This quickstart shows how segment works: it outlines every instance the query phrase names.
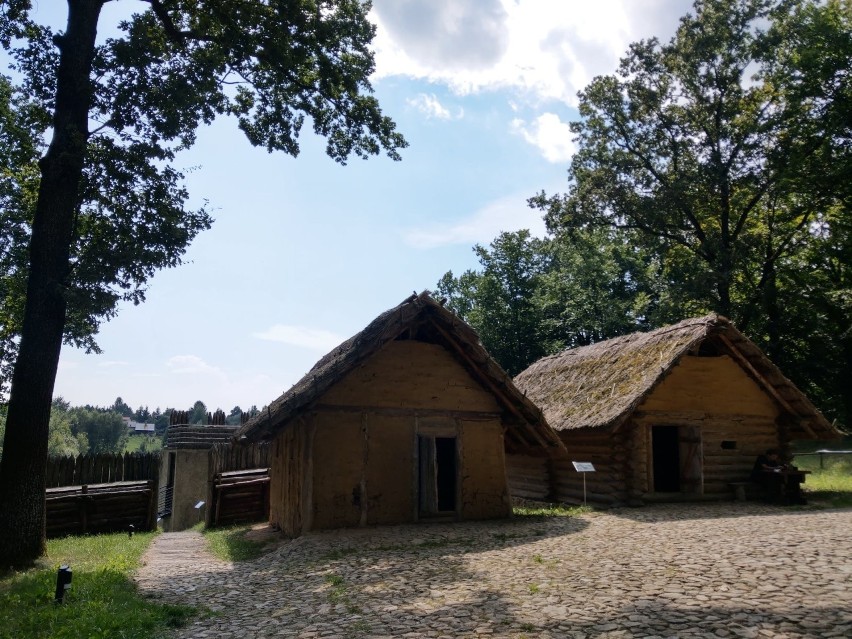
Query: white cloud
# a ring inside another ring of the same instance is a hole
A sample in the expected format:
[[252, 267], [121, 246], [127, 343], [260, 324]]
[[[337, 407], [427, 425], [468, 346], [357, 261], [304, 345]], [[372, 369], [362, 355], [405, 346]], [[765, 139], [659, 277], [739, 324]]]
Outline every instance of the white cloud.
[[429, 118], [444, 119], [442, 120], [460, 119], [463, 115], [463, 111], [460, 107], [454, 116], [447, 107], [444, 107], [434, 94], [425, 94], [421, 93], [412, 99], [408, 99], [407, 103], [425, 115]]
[[208, 376], [223, 379], [227, 377], [224, 371], [208, 363], [200, 357], [193, 355], [178, 355], [170, 358], [166, 364], [170, 372], [176, 374], [185, 374], [197, 376]]
[[492, 241], [500, 232], [511, 232], [528, 228], [533, 236], [542, 237], [546, 234], [545, 226], [540, 212], [529, 208], [526, 202], [527, 196], [518, 195], [505, 197], [488, 204], [467, 218], [447, 224], [411, 229], [403, 232], [403, 239], [410, 246], [421, 249], [429, 249], [447, 245], [485, 243]]
[[[163, 404], [180, 407], [191, 405], [195, 400], [202, 399], [211, 411], [218, 407], [228, 410], [238, 403], [247, 409], [246, 398], [254, 398], [261, 397], [263, 402], [269, 402], [283, 393], [282, 380], [273, 381], [269, 375], [242, 370], [231, 370], [227, 372], [195, 355], [178, 355], [167, 359], [166, 366], [169, 373], [180, 376], [180, 382], [176, 381], [168, 375], [163, 376], [152, 374], [146, 383]], [[126, 380], [120, 383], [126, 387]], [[159, 384], [152, 381], [159, 379]]]
[[344, 341], [345, 338], [329, 331], [301, 326], [277, 324], [264, 331], [252, 335], [259, 339], [277, 342], [318, 351], [325, 353]]
[[554, 99], [576, 106], [576, 94], [597, 75], [613, 72], [631, 42], [655, 36], [668, 41], [680, 17], [690, 9], [692, 0], [598, 0], [592, 3], [568, 2], [561, 0], [375, 0], [372, 17], [379, 27], [375, 42], [378, 77], [402, 75], [444, 84], [460, 94], [507, 88], [525, 94], [528, 102]]
[[573, 135], [568, 124], [561, 121], [558, 115], [551, 113], [544, 113], [536, 118], [533, 122], [528, 123], [520, 119], [513, 120], [511, 126], [512, 130], [523, 137], [526, 141], [539, 149], [547, 161], [554, 163], [567, 163], [576, 151], [576, 147], [572, 139]]

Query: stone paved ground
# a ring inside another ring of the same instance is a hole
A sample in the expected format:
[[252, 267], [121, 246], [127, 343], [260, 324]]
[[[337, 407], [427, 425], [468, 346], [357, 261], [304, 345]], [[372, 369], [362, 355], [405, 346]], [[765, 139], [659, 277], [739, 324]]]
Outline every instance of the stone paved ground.
[[516, 519], [503, 522], [413, 525], [315, 533], [281, 544], [276, 550], [252, 562], [229, 564], [193, 552], [201, 536], [159, 536], [157, 544], [168, 551], [173, 539], [179, 547], [170, 557], [154, 549], [137, 577], [141, 590], [151, 596], [206, 607], [211, 613], [176, 633], [178, 638], [323, 637], [675, 637], [679, 638], [736, 637], [852, 637], [852, 511], [798, 511], [751, 504], [658, 506], [588, 514], [578, 518]]

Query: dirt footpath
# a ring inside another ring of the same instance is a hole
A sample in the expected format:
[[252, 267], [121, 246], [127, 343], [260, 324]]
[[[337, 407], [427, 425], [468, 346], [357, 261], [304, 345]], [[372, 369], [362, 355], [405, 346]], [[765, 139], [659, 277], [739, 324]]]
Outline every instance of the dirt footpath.
[[[192, 538], [162, 535], [138, 577], [141, 590], [150, 596], [202, 606], [212, 613], [176, 633], [177, 638], [324, 637], [695, 637], [852, 637], [852, 511], [800, 511], [749, 504], [723, 504], [645, 507], [572, 518], [516, 518], [510, 521], [387, 527], [315, 533], [281, 544], [276, 550], [253, 562], [229, 565], [192, 550]], [[171, 538], [181, 547], [171, 551]]]

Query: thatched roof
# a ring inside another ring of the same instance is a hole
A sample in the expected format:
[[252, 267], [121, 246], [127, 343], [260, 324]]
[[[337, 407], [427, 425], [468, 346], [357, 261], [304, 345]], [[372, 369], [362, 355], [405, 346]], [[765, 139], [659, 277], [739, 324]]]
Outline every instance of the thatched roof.
[[268, 439], [305, 411], [337, 382], [380, 350], [385, 344], [401, 337], [440, 344], [485, 388], [491, 391], [503, 409], [507, 449], [511, 451], [542, 452], [564, 452], [563, 444], [544, 419], [541, 411], [516, 388], [511, 379], [486, 351], [472, 328], [425, 293], [410, 296], [399, 305], [381, 314], [363, 330], [335, 348], [316, 363], [305, 376], [264, 410], [241, 427], [234, 436], [254, 441]]
[[839, 436], [838, 432], [791, 381], [787, 379], [757, 346], [736, 329], [728, 319], [715, 313], [644, 333], [636, 333], [565, 351], [539, 360], [514, 378], [516, 385], [542, 409], [550, 425], [557, 431], [615, 426], [624, 421], [687, 353], [712, 348], [718, 353], [729, 355], [794, 421], [794, 436], [828, 439]]

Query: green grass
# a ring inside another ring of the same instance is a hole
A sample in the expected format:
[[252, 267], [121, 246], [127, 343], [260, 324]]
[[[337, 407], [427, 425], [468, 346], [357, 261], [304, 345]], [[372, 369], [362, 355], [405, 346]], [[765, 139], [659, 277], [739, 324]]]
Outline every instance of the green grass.
[[825, 456], [824, 463], [824, 468], [820, 468], [819, 456], [796, 457], [794, 462], [798, 468], [813, 471], [807, 477], [803, 487], [809, 500], [813, 502], [824, 503], [833, 507], [852, 507], [852, 455], [845, 456]]
[[345, 582], [342, 576], [335, 574], [329, 574], [325, 576], [325, 581], [329, 588], [327, 592], [328, 601], [333, 605], [342, 604], [350, 614], [359, 614], [363, 611], [351, 599]]
[[125, 452], [133, 453], [138, 452], [154, 452], [162, 449], [162, 438], [158, 436], [154, 436], [139, 434], [135, 434], [129, 436], [125, 446]]
[[[48, 541], [48, 553], [35, 567], [25, 571], [5, 573], [0, 577], [0, 639], [26, 638], [31, 639], [149, 639], [166, 636], [168, 629], [185, 625], [197, 611], [191, 607], [157, 603], [140, 597], [130, 576], [155, 533], [138, 533], [131, 540], [125, 533], [87, 537], [71, 537]], [[74, 578], [62, 604], [54, 604], [57, 567], [62, 564], [70, 565]]]
[[813, 471], [807, 476], [803, 488], [811, 504], [833, 507], [852, 507], [852, 455], [825, 455], [823, 459], [823, 467], [820, 468], [820, 455], [801, 455], [801, 453], [810, 453], [819, 450], [852, 450], [852, 437], [846, 437], [840, 440], [828, 441], [808, 441], [796, 442], [793, 452], [799, 454], [794, 457], [793, 463], [800, 469]]
[[592, 512], [592, 508], [588, 506], [580, 506], [568, 507], [556, 504], [549, 504], [549, 505], [537, 507], [513, 507], [513, 514], [517, 517], [528, 517], [532, 518], [539, 517], [551, 517], [556, 516], [565, 517], [576, 516], [584, 513], [588, 513]]
[[246, 539], [246, 534], [251, 530], [252, 524], [206, 529], [201, 531], [206, 539], [210, 550], [214, 555], [223, 560], [236, 562], [254, 559], [264, 554], [267, 542]]

